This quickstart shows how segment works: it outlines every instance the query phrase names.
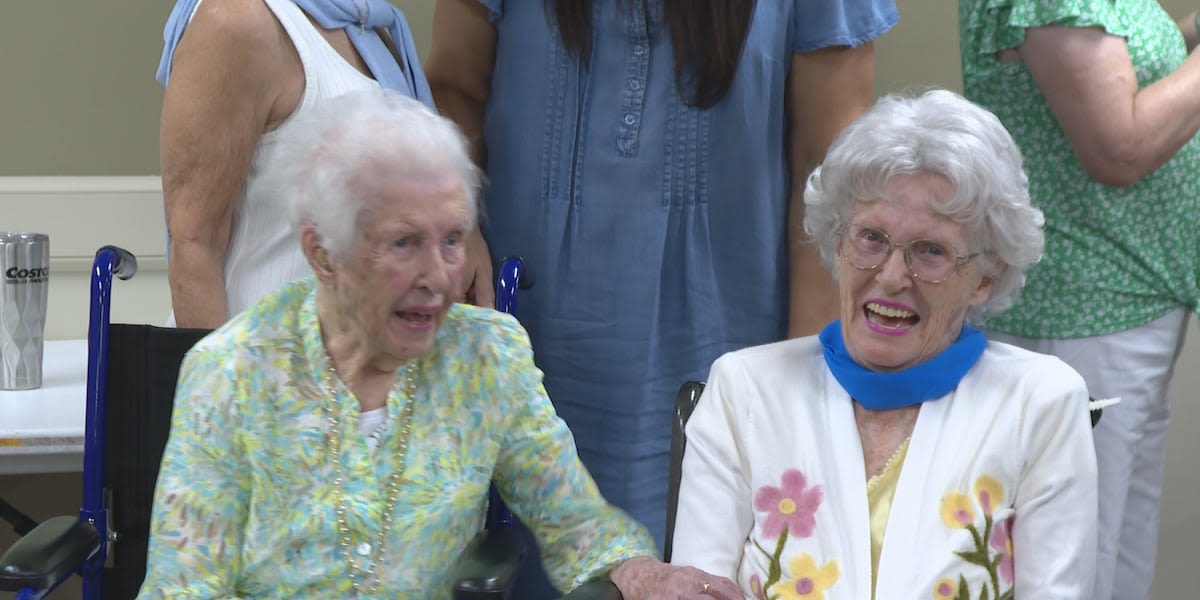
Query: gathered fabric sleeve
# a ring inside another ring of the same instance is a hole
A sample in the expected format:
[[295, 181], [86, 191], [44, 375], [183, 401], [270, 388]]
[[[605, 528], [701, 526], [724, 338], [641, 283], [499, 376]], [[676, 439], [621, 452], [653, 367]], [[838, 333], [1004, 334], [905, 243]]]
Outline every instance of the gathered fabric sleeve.
[[1040, 0], [978, 0], [960, 3], [961, 10], [970, 11], [967, 22], [972, 24], [968, 34], [975, 38], [972, 45], [980, 53], [991, 55], [1003, 50], [1017, 47], [1024, 43], [1026, 29], [1053, 25], [1074, 28], [1097, 27], [1112, 35], [1128, 38], [1132, 24], [1126, 23], [1115, 7], [1115, 0], [1062, 0], [1051, 2]]
[[152, 512], [146, 576], [138, 598], [235, 598], [241, 565], [241, 551], [251, 485], [239, 446], [239, 426], [236, 406], [237, 388], [233, 375], [222, 358], [207, 350], [197, 348], [186, 354], [177, 387], [170, 436], [166, 445], [156, 486]]
[[744, 449], [745, 435], [739, 428], [749, 421], [744, 402], [739, 407], [738, 398], [752, 392], [743, 369], [731, 355], [725, 355], [714, 362], [703, 393], [686, 425], [687, 445], [684, 453], [673, 541], [672, 563], [691, 566], [737, 581], [737, 571], [754, 522], [752, 490], [749, 481], [749, 459]]
[[892, 28], [900, 18], [893, 0], [820, 0], [816, 2], [809, 0], [795, 0], [793, 22], [795, 32], [793, 43], [793, 52], [809, 52], [832, 46], [848, 46], [855, 47], [874, 40]]
[[487, 345], [495, 355], [496, 380], [500, 392], [507, 398], [503, 434], [493, 479], [505, 501], [533, 532], [551, 582], [561, 591], [568, 591], [587, 581], [604, 577], [614, 567], [627, 559], [658, 554], [649, 532], [624, 512], [606, 502], [578, 457], [573, 438], [565, 422], [557, 416], [542, 384], [542, 374], [534, 364], [528, 337], [515, 320], [506, 315], [497, 331], [497, 338]]
[[1088, 396], [1084, 381], [1076, 372], [1056, 358], [1050, 358], [1055, 364], [1029, 392], [1020, 427], [1020, 447], [1024, 449], [1026, 458], [1014, 499], [1015, 519], [1012, 524], [1012, 535], [1016, 598], [1063, 599], [1090, 598], [1096, 560], [1098, 506], [1097, 465], [1087, 408]]

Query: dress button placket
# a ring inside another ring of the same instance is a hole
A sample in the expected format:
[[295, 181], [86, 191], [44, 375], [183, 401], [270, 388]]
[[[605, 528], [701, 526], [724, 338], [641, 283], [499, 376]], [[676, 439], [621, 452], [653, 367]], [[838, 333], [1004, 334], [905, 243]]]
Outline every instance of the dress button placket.
[[625, 3], [627, 30], [626, 34], [631, 44], [626, 60], [626, 85], [622, 97], [621, 121], [618, 128], [617, 147], [622, 156], [632, 157], [637, 155], [639, 129], [645, 102], [645, 90], [649, 67], [649, 35], [647, 19], [647, 12], [655, 8], [636, 2]]

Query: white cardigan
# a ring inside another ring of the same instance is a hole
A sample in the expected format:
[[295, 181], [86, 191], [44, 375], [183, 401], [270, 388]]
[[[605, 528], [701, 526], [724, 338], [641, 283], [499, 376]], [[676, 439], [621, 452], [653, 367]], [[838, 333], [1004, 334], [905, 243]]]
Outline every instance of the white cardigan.
[[[1013, 559], [994, 568], [1001, 597], [1078, 600], [1089, 597], [1096, 555], [1097, 469], [1087, 409], [1087, 392], [1082, 378], [1059, 359], [993, 341], [954, 392], [922, 405], [901, 471], [880, 555], [876, 600], [953, 599], [962, 580], [975, 600], [986, 584], [989, 598], [997, 598], [990, 570], [955, 554], [979, 548], [966, 524], [974, 526], [988, 560], [1003, 559], [1011, 547]], [[870, 539], [864, 458], [849, 396], [829, 372], [816, 336], [745, 349], [715, 361], [704, 393], [687, 426], [688, 436], [674, 537], [674, 563], [695, 566], [737, 581], [749, 598], [759, 598], [779, 536], [767, 535], [770, 523], [789, 522], [790, 534], [778, 560], [782, 577], [767, 591], [771, 597], [822, 597], [797, 595], [810, 589], [830, 599], [864, 600], [871, 597]], [[1011, 546], [996, 529], [1011, 524]], [[782, 485], [784, 471], [797, 470], [804, 481], [791, 472], [788, 486]], [[983, 539], [989, 511], [992, 523], [990, 539]], [[990, 489], [992, 510], [984, 510]]]

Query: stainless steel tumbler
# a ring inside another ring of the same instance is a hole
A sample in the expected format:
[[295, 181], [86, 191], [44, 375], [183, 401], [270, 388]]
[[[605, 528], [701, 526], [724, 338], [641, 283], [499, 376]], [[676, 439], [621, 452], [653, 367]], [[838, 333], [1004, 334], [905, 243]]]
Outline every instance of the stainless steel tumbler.
[[40, 387], [42, 383], [44, 338], [49, 280], [49, 238], [45, 234], [0, 232], [0, 272], [4, 276], [0, 285], [0, 390], [22, 390]]

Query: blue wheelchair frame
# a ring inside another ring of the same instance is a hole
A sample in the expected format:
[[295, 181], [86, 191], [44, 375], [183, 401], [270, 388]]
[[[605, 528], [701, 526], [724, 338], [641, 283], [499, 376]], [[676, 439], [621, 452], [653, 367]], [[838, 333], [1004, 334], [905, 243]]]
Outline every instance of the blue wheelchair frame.
[[[525, 267], [523, 260], [518, 257], [508, 257], [502, 262], [497, 275], [497, 284], [495, 300], [496, 309], [509, 314], [515, 317], [517, 309], [517, 297], [519, 289], [528, 289], [532, 284], [532, 279], [528, 277], [523, 278]], [[502, 500], [497, 489], [492, 485], [489, 491], [489, 506], [486, 518], [485, 529], [502, 528], [511, 528], [513, 524], [512, 515]]]
[[106, 245], [96, 253], [90, 280], [91, 300], [88, 335], [87, 379], [83, 477], [84, 482], [82, 507], [78, 519], [56, 517], [41, 525], [55, 532], [54, 537], [72, 542], [72, 546], [83, 549], [86, 555], [62, 557], [62, 564], [79, 566], [75, 569], [61, 569], [48, 575], [41, 588], [25, 587], [17, 591], [15, 600], [36, 600], [42, 598], [77, 571], [83, 579], [82, 595], [85, 600], [101, 599], [100, 576], [107, 558], [109, 538], [109, 519], [103, 498], [105, 418], [108, 359], [109, 324], [112, 278], [130, 279], [137, 271], [136, 258], [126, 250]]
[[91, 277], [91, 304], [89, 316], [88, 345], [87, 397], [84, 446], [83, 497], [80, 519], [95, 527], [99, 542], [97, 550], [84, 561], [80, 572], [83, 581], [82, 594], [84, 600], [99, 600], [101, 596], [101, 575], [108, 552], [108, 544], [116, 539], [110, 539], [108, 528], [110, 521], [103, 497], [104, 458], [108, 375], [108, 361], [111, 295], [113, 276], [127, 281], [137, 273], [137, 261], [133, 254], [114, 246], [104, 246], [95, 255]]

